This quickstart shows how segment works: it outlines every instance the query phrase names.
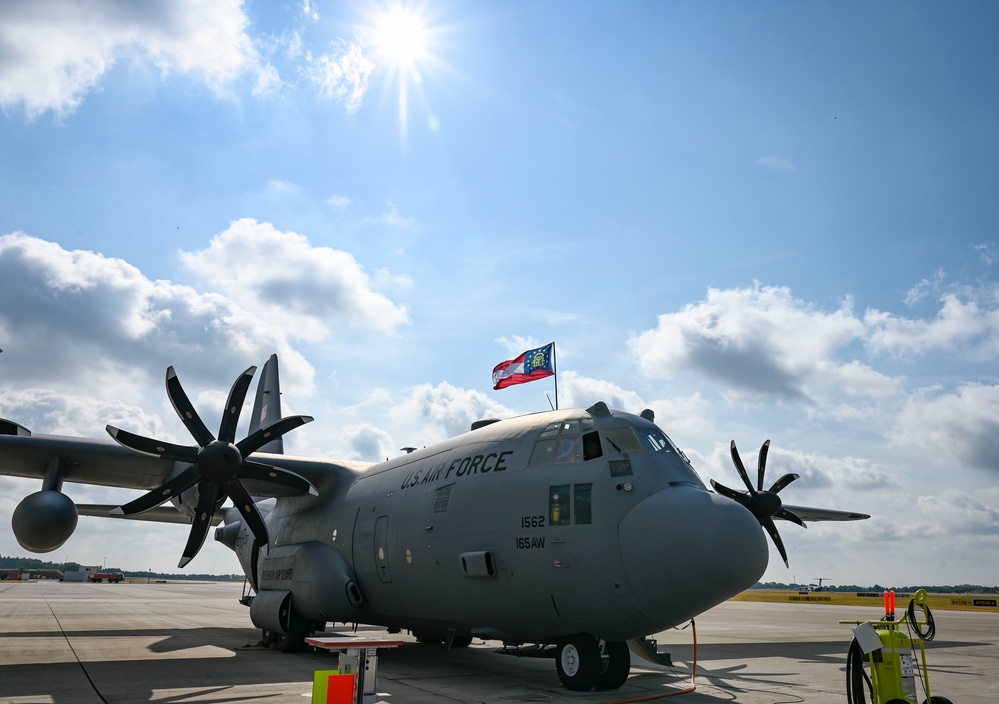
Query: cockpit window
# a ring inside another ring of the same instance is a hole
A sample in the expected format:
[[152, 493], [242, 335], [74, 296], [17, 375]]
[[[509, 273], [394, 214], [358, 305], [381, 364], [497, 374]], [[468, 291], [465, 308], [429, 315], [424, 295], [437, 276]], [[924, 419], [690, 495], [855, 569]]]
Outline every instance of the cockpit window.
[[[578, 462], [583, 459], [584, 451], [584, 442], [580, 435], [582, 423], [576, 419], [549, 423], [541, 432], [533, 450], [528, 466], [540, 466], [552, 464], [566, 464]], [[582, 429], [587, 427], [592, 428], [592, 421]], [[599, 440], [597, 440], [597, 452], [599, 452]], [[587, 446], [586, 453], [590, 452], [591, 448]]]
[[601, 457], [603, 452], [598, 432], [594, 430], [583, 435], [583, 460], [587, 461]]
[[664, 434], [656, 428], [649, 429], [643, 428], [637, 432], [640, 438], [648, 449], [656, 452], [661, 451], [669, 452], [673, 451], [673, 447]]
[[558, 440], [558, 444], [555, 451], [554, 464], [566, 464], [580, 461], [581, 455], [581, 444], [579, 436], [573, 437], [563, 437]]
[[622, 452], [640, 451], [644, 448], [636, 435], [634, 428], [629, 426], [618, 428], [610, 429], [605, 432], [605, 437], [615, 450]]

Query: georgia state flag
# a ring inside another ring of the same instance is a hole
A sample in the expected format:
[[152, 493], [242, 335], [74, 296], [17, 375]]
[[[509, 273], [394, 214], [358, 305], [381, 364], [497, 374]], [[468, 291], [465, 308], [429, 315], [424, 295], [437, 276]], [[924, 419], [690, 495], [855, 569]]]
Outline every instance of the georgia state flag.
[[514, 359], [502, 362], [494, 367], [492, 375], [494, 390], [517, 384], [524, 383], [554, 375], [553, 362], [553, 354], [554, 342], [542, 347], [526, 351]]

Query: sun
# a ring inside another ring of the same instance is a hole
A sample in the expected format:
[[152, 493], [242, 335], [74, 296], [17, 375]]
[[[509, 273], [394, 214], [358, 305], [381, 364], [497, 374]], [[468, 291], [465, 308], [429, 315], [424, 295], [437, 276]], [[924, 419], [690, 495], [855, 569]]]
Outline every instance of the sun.
[[[398, 88], [399, 129], [402, 140], [406, 141], [409, 104], [408, 88], [411, 83], [418, 93], [422, 92], [423, 72], [439, 61], [434, 53], [436, 36], [441, 31], [428, 16], [420, 5], [395, 3], [380, 10], [370, 18], [367, 35], [375, 64], [384, 68]], [[436, 118], [431, 116], [427, 123], [434, 129]]]
[[430, 36], [425, 19], [414, 9], [397, 6], [386, 10], [374, 19], [371, 36], [375, 57], [400, 70], [415, 70], [418, 65], [428, 57]]

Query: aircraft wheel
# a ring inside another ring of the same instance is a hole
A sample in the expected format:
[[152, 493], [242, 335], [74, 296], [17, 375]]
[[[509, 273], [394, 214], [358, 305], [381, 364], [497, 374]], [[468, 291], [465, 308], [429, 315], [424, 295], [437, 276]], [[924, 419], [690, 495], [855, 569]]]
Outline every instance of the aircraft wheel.
[[292, 609], [288, 631], [280, 635], [277, 642], [280, 650], [287, 653], [295, 653], [302, 652], [305, 648], [305, 639], [310, 633], [310, 623], [296, 612]]
[[594, 637], [587, 634], [579, 634], [563, 639], [559, 644], [556, 656], [556, 666], [559, 678], [565, 688], [573, 691], [588, 691], [594, 688], [600, 675], [601, 661], [599, 645]]
[[451, 642], [451, 648], [466, 648], [471, 645], [473, 638], [471, 634], [456, 634]]
[[264, 629], [263, 628], [261, 640], [259, 644], [264, 647], [269, 647], [277, 644], [281, 633]]
[[596, 683], [596, 689], [611, 690], [620, 688], [627, 680], [630, 673], [630, 652], [626, 642], [605, 642], [604, 647], [606, 658], [602, 658], [604, 665]]
[[420, 631], [413, 631], [412, 635], [416, 638], [418, 643], [425, 645], [438, 645], [444, 643], [444, 634]]

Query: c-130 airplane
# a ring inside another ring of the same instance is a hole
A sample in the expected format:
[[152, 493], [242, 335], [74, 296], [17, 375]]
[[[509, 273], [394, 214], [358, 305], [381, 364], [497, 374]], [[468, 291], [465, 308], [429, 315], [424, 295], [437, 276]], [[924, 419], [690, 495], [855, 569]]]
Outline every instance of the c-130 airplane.
[[[251, 620], [267, 641], [293, 653], [304, 648], [304, 639], [329, 623], [370, 624], [396, 632], [406, 629], [423, 642], [467, 647], [473, 637], [500, 640], [509, 645], [539, 644], [554, 652], [558, 677], [569, 690], [617, 689], [628, 679], [631, 663], [629, 644], [685, 622], [758, 582], [768, 564], [767, 532], [786, 564], [787, 554], [773, 521], [864, 520], [866, 514], [784, 505], [777, 494], [798, 476], [790, 473], [763, 489], [769, 440], [761, 447], [754, 487], [733, 441], [730, 453], [747, 491], [737, 491], [713, 481], [709, 491], [674, 442], [656, 425], [650, 409], [633, 416], [598, 402], [585, 409], [557, 410], [502, 420], [475, 421], [470, 432], [377, 464], [283, 455], [282, 434], [312, 420], [309, 416], [281, 417], [277, 356], [273, 355], [261, 372], [247, 438], [235, 441], [237, 421], [256, 368], [247, 369], [232, 385], [217, 436], [207, 429], [170, 367], [165, 383], [172, 405], [197, 444], [185, 446], [149, 439], [108, 425], [113, 441], [33, 434], [15, 422], [0, 420], [0, 474], [43, 479], [41, 490], [24, 498], [13, 512], [12, 528], [21, 547], [39, 553], [57, 549], [73, 534], [80, 514], [188, 523], [192, 526], [179, 566], [193, 560], [214, 524], [216, 539], [234, 550], [254, 594], [248, 599]], [[148, 491], [123, 506], [76, 505], [62, 490], [65, 481]]]

